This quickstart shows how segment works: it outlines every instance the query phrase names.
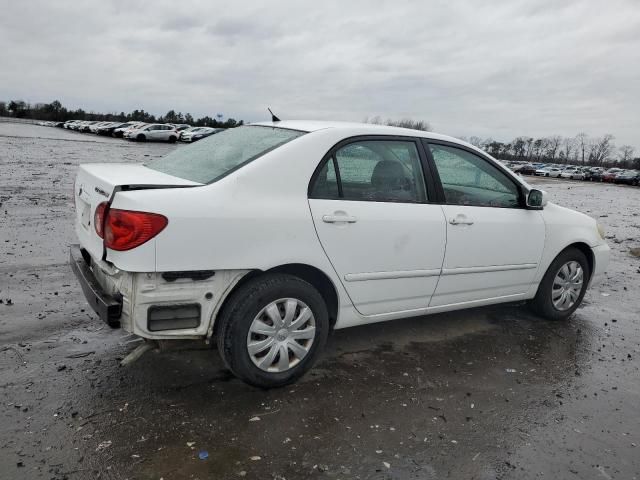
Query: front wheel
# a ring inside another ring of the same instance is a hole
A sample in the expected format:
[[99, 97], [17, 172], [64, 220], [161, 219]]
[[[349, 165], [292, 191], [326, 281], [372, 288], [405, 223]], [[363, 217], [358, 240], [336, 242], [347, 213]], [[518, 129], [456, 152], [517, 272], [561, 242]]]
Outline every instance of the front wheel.
[[534, 311], [545, 318], [552, 320], [565, 320], [578, 308], [584, 296], [591, 273], [585, 254], [576, 248], [570, 247], [559, 254], [548, 269], [539, 285], [536, 296], [531, 304]]
[[139, 134], [138, 136], [137, 134], [136, 140], [142, 142], [146, 141], [146, 139], [145, 135], [141, 134]]
[[248, 281], [232, 294], [218, 319], [219, 325], [217, 336], [218, 349], [227, 367], [239, 378], [249, 384], [262, 388], [280, 387], [294, 382], [311, 368], [325, 345], [329, 330], [328, 312], [323, 297], [312, 285], [295, 276], [282, 274], [266, 274]]

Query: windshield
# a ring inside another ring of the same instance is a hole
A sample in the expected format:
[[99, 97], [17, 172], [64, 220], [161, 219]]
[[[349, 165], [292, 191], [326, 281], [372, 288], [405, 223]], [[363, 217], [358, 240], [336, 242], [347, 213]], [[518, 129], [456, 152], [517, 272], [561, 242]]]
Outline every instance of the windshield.
[[187, 147], [178, 148], [163, 158], [150, 162], [147, 167], [163, 173], [204, 184], [213, 182], [272, 150], [279, 147], [304, 134], [305, 132], [279, 128], [258, 126], [244, 126], [227, 130], [207, 138]]

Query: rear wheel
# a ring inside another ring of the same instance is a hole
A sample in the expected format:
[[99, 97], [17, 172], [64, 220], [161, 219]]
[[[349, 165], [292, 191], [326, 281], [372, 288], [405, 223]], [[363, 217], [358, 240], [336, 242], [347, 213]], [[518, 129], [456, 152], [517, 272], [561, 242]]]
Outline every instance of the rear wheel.
[[168, 140], [170, 144], [171, 143], [175, 143], [177, 139], [178, 138], [174, 136], [170, 136]]
[[591, 273], [585, 254], [576, 248], [570, 247], [559, 254], [549, 267], [540, 284], [536, 296], [531, 304], [534, 311], [545, 318], [552, 320], [563, 320], [568, 318], [579, 306], [584, 296]]
[[298, 277], [282, 274], [266, 274], [249, 281], [232, 294], [218, 318], [219, 326], [217, 333], [218, 349], [226, 365], [239, 378], [249, 384], [263, 388], [280, 387], [294, 382], [310, 369], [325, 345], [329, 329], [328, 312], [323, 298], [313, 286]]

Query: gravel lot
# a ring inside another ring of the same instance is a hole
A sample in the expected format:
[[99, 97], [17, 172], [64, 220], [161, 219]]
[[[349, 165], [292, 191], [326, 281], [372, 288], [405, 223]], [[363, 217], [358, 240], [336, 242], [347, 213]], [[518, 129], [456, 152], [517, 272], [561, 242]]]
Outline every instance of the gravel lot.
[[0, 124], [0, 478], [105, 479], [341, 478], [420, 479], [443, 478], [570, 478], [636, 479], [640, 471], [640, 324], [639, 311], [640, 259], [629, 252], [640, 245], [640, 188], [531, 178], [550, 193], [552, 201], [588, 213], [605, 225], [613, 253], [606, 281], [589, 291], [582, 306], [566, 324], [543, 321], [519, 306], [492, 307], [335, 331], [320, 364], [298, 384], [279, 390], [259, 391], [229, 376], [216, 352], [196, 345], [147, 355], [129, 368], [118, 367], [118, 361], [135, 346], [134, 339], [102, 324], [91, 312], [67, 264], [68, 245], [73, 242], [71, 191], [77, 164], [87, 162], [142, 162], [183, 146], [132, 143], [31, 125]]

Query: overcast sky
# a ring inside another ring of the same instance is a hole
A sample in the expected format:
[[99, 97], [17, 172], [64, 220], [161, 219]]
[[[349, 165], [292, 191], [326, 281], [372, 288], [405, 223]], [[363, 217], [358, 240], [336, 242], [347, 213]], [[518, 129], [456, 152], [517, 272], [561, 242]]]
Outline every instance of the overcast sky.
[[266, 120], [268, 105], [283, 119], [332, 119], [361, 121], [367, 116], [429, 120], [435, 131], [455, 135], [491, 137], [504, 141], [519, 135], [574, 135], [582, 130], [594, 136], [612, 132], [618, 145], [629, 143], [640, 149], [640, 0], [559, 0], [327, 1], [137, 1], [26, 1], [0, 0], [0, 98], [42, 102], [59, 99], [65, 106], [97, 111], [127, 112], [139, 107], [158, 115], [172, 109], [199, 116], [220, 114], [250, 121]]

